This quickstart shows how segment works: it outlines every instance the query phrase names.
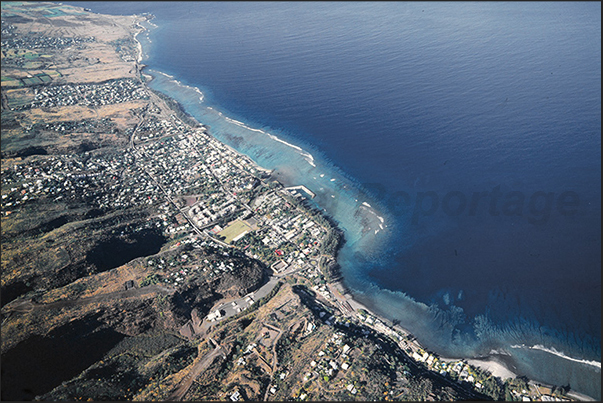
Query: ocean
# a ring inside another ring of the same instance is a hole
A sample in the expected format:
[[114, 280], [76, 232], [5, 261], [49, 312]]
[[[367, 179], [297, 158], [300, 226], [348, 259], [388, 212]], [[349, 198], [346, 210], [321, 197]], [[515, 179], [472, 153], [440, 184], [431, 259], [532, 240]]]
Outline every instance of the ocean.
[[339, 256], [345, 283], [356, 298], [387, 318], [399, 320], [426, 348], [448, 357], [490, 357], [505, 363], [514, 372], [542, 382], [564, 385], [600, 400], [601, 392], [601, 5], [597, 2], [506, 3], [332, 2], [68, 2], [105, 14], [152, 13], [148, 31], [137, 38], [143, 43], [145, 72], [154, 77], [150, 85], [178, 100], [190, 114], [209, 126], [213, 135], [276, 173], [285, 184], [305, 185], [318, 195], [313, 201], [339, 222], [347, 240]]

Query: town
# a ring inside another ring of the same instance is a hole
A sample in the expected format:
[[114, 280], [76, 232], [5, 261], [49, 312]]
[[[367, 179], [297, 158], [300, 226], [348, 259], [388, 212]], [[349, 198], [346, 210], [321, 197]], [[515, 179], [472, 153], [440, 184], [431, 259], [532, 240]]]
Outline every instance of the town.
[[[365, 336], [374, 331], [389, 337], [407, 354], [405, 363], [439, 374], [445, 379], [467, 385], [479, 391], [493, 379], [490, 375], [462, 361], [442, 361], [434, 354], [427, 352], [407, 334], [388, 326], [384, 322], [363, 310], [354, 311], [347, 302], [342, 303], [335, 297], [326, 283], [326, 274], [321, 266], [324, 242], [333, 228], [300, 202], [304, 197], [266, 180], [269, 174], [244, 157], [212, 138], [207, 127], [190, 128], [172, 114], [163, 117], [161, 109], [154, 108], [155, 113], [146, 113], [145, 118], [131, 133], [131, 148], [106, 154], [92, 152], [39, 158], [29, 163], [16, 164], [2, 171], [2, 214], [6, 216], [16, 209], [26, 205], [35, 205], [39, 199], [61, 200], [68, 199], [72, 202], [84, 202], [98, 209], [123, 209], [152, 204], [157, 210], [157, 216], [143, 227], [129, 229], [136, 232], [152, 226], [162, 230], [165, 236], [196, 248], [211, 248], [222, 251], [228, 257], [239, 251], [272, 267], [275, 276], [296, 274], [312, 280], [311, 288], [323, 302], [313, 305], [320, 308], [318, 317], [328, 326], [354, 329]], [[160, 283], [177, 287], [184, 283], [187, 277], [203, 275], [210, 277], [237, 270], [232, 262], [197, 260], [185, 253], [173, 258], [148, 259], [146, 264], [155, 271], [139, 287]], [[322, 378], [336, 379], [338, 372], [345, 372], [352, 364], [350, 353], [354, 346], [349, 343], [341, 345], [346, 332], [337, 331], [311, 362], [304, 379]], [[567, 400], [534, 383], [519, 382], [520, 388], [510, 389], [511, 397], [520, 400]], [[45, 95], [55, 106], [89, 101], [84, 96], [74, 99], [70, 90], [55, 90], [52, 97]], [[114, 87], [110, 90], [94, 92], [97, 105], [122, 101]], [[80, 123], [46, 125], [45, 130], [75, 129]], [[209, 314], [206, 320], [219, 322], [229, 316], [216, 311]], [[342, 386], [352, 395], [358, 393], [359, 386], [349, 383]], [[145, 94], [144, 88], [130, 88], [127, 94]], [[234, 313], [240, 313], [253, 303], [250, 299]], [[311, 333], [315, 325], [309, 322], [305, 332]], [[245, 362], [243, 354], [236, 362], [241, 366]], [[268, 389], [276, 394], [276, 384]], [[303, 401], [307, 396], [301, 393], [298, 398]], [[238, 400], [235, 392], [230, 398]], [[249, 345], [249, 352], [257, 346]]]
[[[196, 122], [170, 107], [162, 96], [147, 86], [136, 61], [132, 37], [111, 41], [117, 61], [128, 65], [129, 76], [94, 82], [67, 82], [64, 75], [45, 70], [57, 52], [86, 52], [99, 41], [98, 36], [53, 37], [21, 32], [7, 21], [3, 3], [2, 38], [3, 139], [60, 138], [81, 135], [87, 144], [70, 153], [54, 152], [48, 142], [20, 148], [3, 149], [1, 180], [1, 214], [3, 221], [3, 240], [18, 232], [21, 220], [40, 220], [40, 206], [66, 206], [61, 211], [85, 209], [84, 221], [138, 211], [145, 218], [127, 222], [111, 235], [118, 239], [151, 230], [163, 239], [160, 252], [140, 253], [122, 264], [76, 274], [72, 282], [85, 282], [87, 277], [140, 266], [145, 276], [137, 283], [129, 279], [123, 292], [161, 286], [172, 294], [231, 277], [243, 276], [243, 268], [261, 264], [268, 276], [259, 288], [245, 291], [243, 295], [219, 294], [204, 313], [196, 308], [186, 311], [186, 323], [178, 325], [178, 337], [195, 344], [198, 358], [182, 358], [179, 370], [140, 385], [138, 398], [178, 400], [187, 396], [241, 400], [247, 398], [311, 400], [321, 396], [349, 399], [378, 397], [383, 400], [446, 398], [446, 393], [468, 399], [570, 401], [565, 391], [521, 378], [502, 380], [464, 360], [448, 360], [424, 349], [410, 333], [356, 306], [340, 281], [336, 259], [343, 235], [335, 223], [321, 213], [300, 191], [285, 188], [264, 168], [211, 136], [211, 128]], [[219, 357], [225, 362], [219, 376], [235, 379], [247, 366], [250, 385], [257, 380], [258, 390], [243, 386], [230, 390], [217, 390], [218, 377], [204, 386], [197, 378], [209, 377]], [[18, 283], [24, 274], [18, 264], [3, 258], [3, 286]], [[82, 15], [81, 9], [47, 4], [39, 11], [52, 18]], [[34, 225], [30, 233], [40, 237], [70, 223], [60, 216], [46, 224]], [[391, 361], [391, 371], [383, 371], [370, 382], [367, 367], [373, 353], [382, 363]], [[35, 118], [40, 114], [60, 110], [65, 114], [50, 120]], [[240, 329], [237, 343], [229, 344], [229, 328]], [[77, 120], [70, 112], [76, 107], [91, 113]], [[25, 71], [20, 75], [5, 74], [5, 65]], [[31, 290], [44, 302], [44, 291], [40, 285]], [[90, 54], [82, 59], [95, 66], [97, 59]], [[431, 383], [448, 392], [439, 395]], [[44, 55], [44, 64], [30, 64]], [[103, 135], [120, 139], [102, 142]], [[158, 305], [164, 304], [163, 294], [157, 296]], [[168, 377], [171, 389], [162, 390]], [[4, 320], [13, 320], [15, 309]], [[306, 348], [313, 353], [299, 357]], [[5, 121], [14, 132], [4, 130]], [[26, 298], [25, 292], [13, 299]]]

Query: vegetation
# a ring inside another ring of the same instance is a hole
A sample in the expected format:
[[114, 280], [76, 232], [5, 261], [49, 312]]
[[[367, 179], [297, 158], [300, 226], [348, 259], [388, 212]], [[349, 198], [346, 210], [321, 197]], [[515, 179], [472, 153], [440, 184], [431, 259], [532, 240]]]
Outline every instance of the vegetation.
[[339, 230], [331, 229], [328, 233], [320, 248], [322, 253], [334, 256], [338, 249], [342, 240], [342, 234]]

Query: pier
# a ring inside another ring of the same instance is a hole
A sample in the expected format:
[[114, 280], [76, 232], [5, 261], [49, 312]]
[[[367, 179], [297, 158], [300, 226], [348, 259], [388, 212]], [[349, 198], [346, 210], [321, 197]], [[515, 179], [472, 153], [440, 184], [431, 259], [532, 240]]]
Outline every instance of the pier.
[[298, 185], [300, 186], [287, 187], [284, 189], [289, 190], [301, 190], [308, 194], [313, 199], [315, 196], [315, 194], [306, 187], [302, 185]]

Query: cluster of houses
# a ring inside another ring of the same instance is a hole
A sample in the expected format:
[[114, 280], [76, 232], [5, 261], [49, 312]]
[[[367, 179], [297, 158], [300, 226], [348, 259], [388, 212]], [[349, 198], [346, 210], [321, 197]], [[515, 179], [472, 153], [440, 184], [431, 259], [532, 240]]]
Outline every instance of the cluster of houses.
[[85, 202], [92, 208], [127, 208], [164, 200], [155, 187], [137, 167], [132, 165], [132, 160], [127, 152], [118, 152], [102, 156], [90, 157], [88, 153], [84, 155], [61, 155], [41, 158], [25, 163], [16, 163], [2, 171], [2, 208], [4, 212], [25, 203], [44, 198], [54, 201], [64, 201]]
[[115, 123], [109, 118], [102, 118], [97, 120], [91, 119], [86, 119], [75, 121], [61, 121], [46, 123], [42, 123], [38, 124], [39, 128], [48, 131], [53, 131], [59, 133], [67, 132], [71, 133], [78, 132], [84, 132], [88, 133], [101, 131], [110, 132], [117, 130]]
[[[219, 146], [217, 141], [206, 134], [206, 128], [200, 128], [191, 133], [188, 129], [181, 128], [181, 123], [176, 119], [174, 124], [165, 119], [157, 121], [151, 119], [153, 123], [145, 129], [156, 128], [158, 132], [145, 131], [145, 138], [162, 138], [158, 141], [144, 143], [138, 148], [144, 156], [140, 161], [141, 166], [151, 174], [167, 188], [169, 193], [176, 195], [193, 194], [197, 196], [204, 196], [202, 200], [206, 203], [202, 211], [206, 209], [213, 210], [217, 218], [227, 216], [216, 207], [228, 201], [230, 205], [243, 192], [252, 189], [257, 183], [255, 176], [257, 170], [247, 161], [236, 163], [232, 161], [232, 152], [227, 148]], [[174, 133], [171, 137], [163, 138], [168, 133]], [[238, 160], [247, 158], [236, 154]], [[204, 221], [199, 216], [198, 221]], [[196, 216], [197, 212], [190, 215]]]
[[[178, 246], [189, 244], [193, 247], [193, 252], [178, 252], [168, 253], [146, 259], [146, 264], [158, 277], [158, 281], [167, 285], [179, 286], [183, 284], [188, 277], [193, 276], [202, 280], [205, 278], [209, 279], [221, 276], [228, 273], [235, 273], [238, 268], [236, 264], [227, 258], [233, 257], [233, 251], [210, 240], [201, 239], [198, 237], [188, 237], [178, 241]], [[209, 258], [198, 255], [195, 249], [207, 254], [217, 253], [222, 259]], [[218, 315], [214, 313], [213, 320], [222, 317], [223, 314]], [[252, 297], [248, 296], [249, 300], [246, 302], [250, 303]]]
[[[310, 362], [310, 366], [313, 370], [314, 374], [324, 378], [324, 377], [333, 378], [340, 371], [347, 371], [351, 364], [350, 352], [353, 348], [348, 344], [343, 342], [344, 333], [336, 330], [326, 344], [326, 348], [318, 352], [316, 357]], [[305, 381], [313, 375], [310, 372], [310, 375], [306, 374]]]
[[166, 136], [176, 135], [176, 136], [182, 133], [186, 134], [190, 132], [189, 127], [183, 128], [179, 127], [170, 119], [166, 119], [156, 114], [149, 114], [143, 123], [138, 127], [136, 135], [134, 137], [134, 142], [143, 142]]
[[[17, 28], [14, 25], [10, 24], [4, 20], [1, 20], [0, 27], [0, 31], [3, 38], [8, 38], [12, 35], [14, 35]], [[4, 50], [4, 41], [2, 41], [2, 47]]]
[[29, 105], [18, 106], [13, 109], [22, 110], [31, 108], [50, 107], [57, 107], [78, 105], [82, 105], [92, 107], [120, 103], [143, 99], [148, 99], [149, 96], [146, 89], [139, 83], [132, 79], [126, 78], [113, 80], [100, 84], [70, 84], [39, 87], [33, 87], [34, 99]]
[[2, 214], [7, 216], [23, 205], [42, 201], [53, 202], [85, 202], [89, 207], [101, 209], [110, 208], [130, 208], [154, 202], [158, 213], [143, 224], [130, 230], [135, 231], [150, 228], [160, 229], [167, 235], [190, 230], [190, 224], [176, 221], [177, 212], [171, 204], [166, 202], [153, 183], [141, 172], [137, 175], [128, 174], [121, 176], [120, 172], [128, 172], [127, 158], [121, 158], [125, 155], [120, 153], [101, 157], [91, 157], [83, 160], [81, 155], [68, 156], [64, 155], [37, 159], [25, 164], [15, 164], [3, 170], [1, 177], [2, 190], [1, 203]]
[[[264, 251], [264, 255], [273, 253], [276, 258], [275, 265], [281, 260], [285, 265], [275, 266], [276, 271], [282, 271], [287, 266], [294, 264], [300, 267], [306, 267], [310, 258], [317, 255], [319, 246], [326, 235], [326, 230], [320, 225], [316, 223], [306, 214], [288, 202], [277, 192], [271, 192], [260, 196], [254, 201], [253, 207], [258, 224], [262, 229], [257, 233], [262, 242], [252, 245], [251, 251], [257, 255], [261, 255], [260, 250]], [[288, 249], [281, 247], [287, 244], [296, 246]]]
[[2, 49], [30, 49], [60, 50], [75, 46], [80, 46], [86, 43], [91, 43], [95, 41], [95, 37], [53, 37], [38, 35], [15, 35], [15, 27], [9, 24], [5, 27], [4, 21], [2, 27], [2, 36], [1, 45]]
[[138, 146], [139, 156], [136, 161], [137, 166], [151, 176], [172, 196], [193, 194], [206, 198], [208, 193], [220, 193], [216, 183], [211, 176], [206, 174], [201, 165], [200, 156], [196, 151], [186, 147], [184, 141], [174, 137], [168, 137], [157, 141]]
[[241, 196], [241, 194], [254, 188], [258, 183], [257, 177], [262, 176], [262, 172], [257, 167], [248, 157], [234, 151], [222, 143], [210, 136], [205, 129], [196, 129], [194, 136], [189, 137], [190, 146], [197, 150], [203, 150], [204, 160], [206, 169], [216, 178], [218, 179], [226, 192], [236, 196]]
[[197, 226], [202, 228], [213, 224], [220, 219], [230, 216], [239, 208], [238, 203], [236, 198], [232, 196], [228, 197], [221, 204], [217, 203], [211, 203], [212, 198], [202, 200], [197, 203], [189, 210], [189, 214]]

